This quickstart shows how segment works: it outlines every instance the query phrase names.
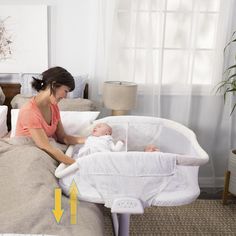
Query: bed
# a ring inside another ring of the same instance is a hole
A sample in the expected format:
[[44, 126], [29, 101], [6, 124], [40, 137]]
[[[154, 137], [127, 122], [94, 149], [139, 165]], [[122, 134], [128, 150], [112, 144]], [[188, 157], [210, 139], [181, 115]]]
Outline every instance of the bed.
[[[0, 234], [33, 234], [56, 235], [104, 235], [103, 214], [103, 210], [102, 206], [97, 204], [79, 201], [78, 207], [77, 222], [72, 225], [70, 221], [70, 207], [69, 200], [64, 194], [61, 198], [61, 206], [64, 211], [60, 222], [57, 223], [52, 212], [54, 206], [55, 194], [54, 190], [59, 187], [57, 178], [54, 175], [55, 169], [59, 164], [46, 153], [38, 148], [29, 140], [24, 140], [12, 137], [0, 139], [0, 230]], [[6, 98], [4, 104], [8, 111], [7, 121], [9, 129], [13, 129], [11, 123], [13, 110], [10, 104], [12, 100], [20, 91], [20, 84], [5, 84], [0, 84], [5, 94]], [[72, 113], [74, 114], [77, 112], [64, 111], [64, 119], [68, 120]], [[76, 114], [81, 118], [83, 122], [90, 122], [86, 115]], [[69, 124], [68, 127], [72, 133], [75, 131]], [[95, 119], [98, 114], [94, 114], [90, 119]], [[85, 90], [85, 96], [88, 96], [88, 90]], [[65, 151], [65, 146], [60, 147]]]

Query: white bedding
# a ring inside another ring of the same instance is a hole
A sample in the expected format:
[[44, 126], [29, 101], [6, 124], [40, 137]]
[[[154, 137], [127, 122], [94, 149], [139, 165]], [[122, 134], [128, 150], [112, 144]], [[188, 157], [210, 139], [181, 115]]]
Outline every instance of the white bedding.
[[7, 115], [8, 107], [4, 105], [0, 106], [0, 138], [4, 137], [7, 133], [8, 132], [7, 125]]
[[3, 92], [1, 86], [0, 88], [0, 105], [2, 105], [4, 103], [5, 99], [5, 94]]

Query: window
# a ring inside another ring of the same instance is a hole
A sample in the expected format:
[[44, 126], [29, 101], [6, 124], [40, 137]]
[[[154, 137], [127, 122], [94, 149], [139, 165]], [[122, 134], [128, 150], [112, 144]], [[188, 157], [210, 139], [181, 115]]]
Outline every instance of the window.
[[[115, 44], [117, 49], [117, 53], [113, 55], [113, 62], [111, 66], [114, 78], [135, 81], [139, 84], [145, 84], [149, 81], [154, 84], [183, 86], [194, 85], [211, 85], [215, 76], [216, 61], [219, 63], [220, 59], [216, 60], [217, 54], [219, 58], [219, 50], [223, 50], [217, 44], [217, 39], [221, 31], [219, 30], [221, 9], [221, 0], [118, 0], [115, 14], [116, 26], [113, 33], [113, 44]], [[222, 66], [222, 59], [221, 64], [217, 64]]]

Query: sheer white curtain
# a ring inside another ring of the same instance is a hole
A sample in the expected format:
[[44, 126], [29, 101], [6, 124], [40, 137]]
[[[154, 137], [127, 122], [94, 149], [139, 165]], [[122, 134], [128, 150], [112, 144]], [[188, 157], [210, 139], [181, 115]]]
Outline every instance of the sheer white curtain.
[[215, 85], [222, 79], [223, 65], [223, 49], [231, 31], [231, 25], [233, 4], [233, 0], [106, 0], [99, 0], [98, 5], [96, 57], [92, 74], [93, 79], [92, 88], [92, 97], [97, 100], [101, 98], [101, 87], [104, 80], [135, 81], [139, 87], [136, 108], [130, 112], [136, 115], [144, 115], [155, 116], [174, 120], [183, 124], [194, 130], [202, 147], [207, 151], [211, 159], [208, 165], [204, 166], [200, 171], [202, 182], [208, 186], [222, 185], [224, 170], [227, 165], [227, 156], [232, 142], [231, 121], [227, 108], [227, 103], [224, 107], [222, 96], [216, 96], [212, 90]]

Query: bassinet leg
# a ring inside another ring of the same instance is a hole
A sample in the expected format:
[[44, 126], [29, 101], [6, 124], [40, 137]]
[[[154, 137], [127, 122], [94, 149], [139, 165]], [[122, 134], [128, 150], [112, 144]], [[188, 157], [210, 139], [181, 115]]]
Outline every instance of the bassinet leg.
[[131, 197], [122, 197], [114, 199], [114, 200], [111, 207], [112, 216], [113, 224], [114, 231], [116, 236], [127, 236], [129, 235], [129, 231], [130, 215], [133, 214], [143, 214], [144, 212], [144, 207], [142, 203], [139, 199]]
[[227, 204], [227, 200], [229, 192], [228, 190], [229, 190], [230, 173], [230, 171], [226, 171], [225, 174], [224, 186], [223, 199], [223, 205]]
[[129, 236], [129, 230], [130, 218], [130, 214], [126, 214], [122, 213], [124, 214], [119, 214], [119, 228], [118, 235], [121, 236]]
[[114, 230], [116, 236], [129, 236], [129, 230], [130, 218], [130, 214], [121, 213], [123, 214], [112, 213], [113, 226]]
[[118, 218], [118, 214], [116, 213], [112, 213], [112, 218], [113, 226], [113, 230], [115, 234], [115, 236], [118, 236], [119, 226]]

